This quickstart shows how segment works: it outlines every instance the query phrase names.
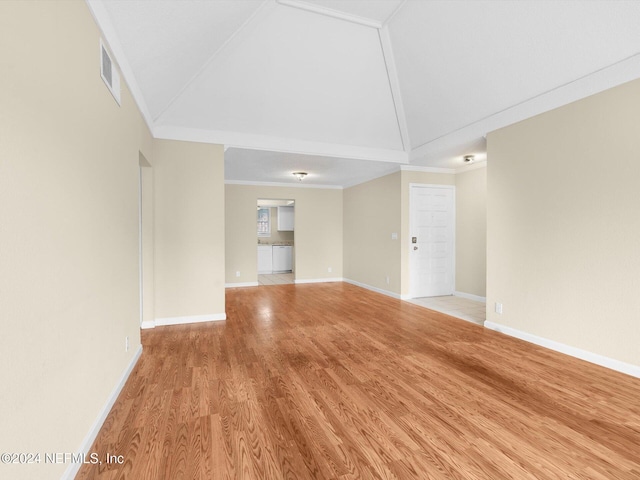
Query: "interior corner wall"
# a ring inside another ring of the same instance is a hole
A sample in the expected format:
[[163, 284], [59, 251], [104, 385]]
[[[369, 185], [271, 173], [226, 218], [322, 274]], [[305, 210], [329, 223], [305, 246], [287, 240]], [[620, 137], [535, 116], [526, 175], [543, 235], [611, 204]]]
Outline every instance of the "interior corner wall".
[[[0, 1], [0, 57], [3, 63], [0, 78], [0, 316], [3, 325], [0, 340], [0, 385], [0, 452], [77, 452], [140, 346], [138, 244], [138, 166], [141, 143], [139, 126], [141, 117], [123, 81], [122, 106], [118, 106], [99, 75], [99, 32], [85, 2], [13, 1]], [[14, 479], [59, 478], [69, 465], [45, 463], [43, 458], [41, 464], [19, 465], [0, 465], [0, 477]], [[125, 337], [129, 337], [130, 351], [125, 351]]]
[[[155, 318], [154, 309], [154, 206], [153, 170], [152, 164], [141, 151], [139, 156], [140, 174], [140, 247], [141, 252], [140, 266], [142, 285], [141, 291], [142, 295], [141, 320], [142, 324], [152, 324]], [[152, 155], [152, 150], [149, 150], [149, 154]]]
[[[400, 296], [401, 275], [400, 256], [401, 234], [400, 203], [400, 171], [345, 189], [344, 193], [344, 279]], [[392, 239], [392, 233], [397, 234], [397, 239]]]
[[486, 212], [487, 198], [486, 175], [487, 170], [485, 166], [475, 169], [455, 174], [456, 196], [456, 284], [455, 288], [456, 292], [473, 295], [480, 297], [486, 297]]
[[[225, 184], [226, 280], [227, 284], [240, 283], [254, 283], [258, 281], [257, 266], [257, 234], [256, 213], [257, 199], [295, 199], [295, 241], [294, 250], [295, 278], [297, 282], [330, 280], [343, 277], [342, 261], [343, 253], [342, 239], [343, 233], [343, 190], [299, 187], [285, 187]], [[240, 276], [236, 277], [236, 272], [240, 272]]]
[[196, 317], [210, 317], [223, 318], [225, 310], [224, 281], [225, 257], [225, 232], [224, 163], [223, 146], [179, 141], [154, 139], [153, 145], [154, 221], [154, 310], [156, 322], [177, 323], [196, 321]]
[[638, 212], [640, 134], [640, 79], [631, 82], [488, 134], [488, 184], [487, 304], [503, 303], [503, 315], [498, 315], [493, 308], [486, 309], [489, 321], [549, 340], [640, 367], [640, 323], [637, 316], [640, 311], [640, 216]]

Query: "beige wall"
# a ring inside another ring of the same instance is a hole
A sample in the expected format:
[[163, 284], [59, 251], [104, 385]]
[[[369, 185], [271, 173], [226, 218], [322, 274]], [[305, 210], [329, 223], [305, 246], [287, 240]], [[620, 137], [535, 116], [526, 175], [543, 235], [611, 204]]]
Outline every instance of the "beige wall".
[[[401, 286], [400, 250], [401, 242], [400, 193], [401, 172], [397, 172], [344, 190], [344, 275], [347, 279], [399, 295]], [[392, 240], [392, 233], [397, 233], [398, 239]]]
[[[298, 281], [337, 278], [342, 277], [342, 224], [343, 196], [341, 190], [308, 188], [258, 186], [226, 184], [226, 199], [225, 231], [226, 239], [226, 283], [245, 283], [257, 281], [257, 259], [256, 208], [258, 199], [295, 199], [295, 245], [294, 250], [296, 270], [295, 276]], [[236, 271], [240, 271], [240, 277], [236, 277]]]
[[486, 183], [486, 166], [476, 169], [455, 174], [456, 199], [456, 291], [482, 297], [486, 297], [486, 198], [487, 194]]
[[[445, 185], [456, 185], [456, 291], [484, 297], [486, 276], [486, 168], [457, 174], [435, 173], [405, 170], [346, 189], [344, 195], [345, 212], [344, 223], [344, 260], [345, 278], [401, 296], [408, 297], [410, 293], [409, 254], [410, 240], [410, 184]], [[398, 233], [398, 240], [390, 240], [393, 232]]]
[[[488, 243], [487, 272], [488, 320], [548, 339], [634, 365], [640, 365], [640, 331], [638, 317], [640, 297], [637, 293], [640, 285], [640, 215], [638, 211], [640, 134], [640, 79], [491, 133], [488, 137]], [[503, 315], [494, 314], [494, 302], [503, 302]]]
[[154, 242], [155, 258], [154, 265], [155, 315], [156, 319], [224, 314], [225, 215], [223, 146], [166, 140], [154, 140], [153, 146], [154, 202]]
[[[141, 145], [140, 116], [129, 93], [123, 84], [121, 108], [117, 105], [99, 75], [99, 32], [84, 2], [0, 2], [0, 55], [3, 70], [0, 79], [0, 317], [2, 326], [0, 338], [0, 385], [0, 452], [76, 452], [139, 346], [138, 231], [138, 164]], [[59, 478], [68, 465], [0, 465], [0, 477], [14, 479]], [[131, 348], [125, 353], [125, 339], [128, 335]]]

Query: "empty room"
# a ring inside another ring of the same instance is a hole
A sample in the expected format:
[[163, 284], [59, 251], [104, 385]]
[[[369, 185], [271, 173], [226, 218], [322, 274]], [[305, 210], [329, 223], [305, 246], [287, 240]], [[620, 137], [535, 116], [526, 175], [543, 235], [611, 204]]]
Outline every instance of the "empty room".
[[640, 480], [640, 217], [638, 213], [640, 182], [640, 1], [258, 0], [4, 0], [0, 2], [0, 316], [1, 322], [0, 479], [131, 479], [536, 479]]

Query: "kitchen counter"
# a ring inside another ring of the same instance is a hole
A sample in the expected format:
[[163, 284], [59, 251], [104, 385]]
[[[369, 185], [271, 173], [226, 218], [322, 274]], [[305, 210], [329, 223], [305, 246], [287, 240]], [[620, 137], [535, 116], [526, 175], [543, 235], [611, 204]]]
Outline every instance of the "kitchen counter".
[[288, 272], [293, 272], [293, 245], [290, 243], [276, 243], [270, 244], [260, 243], [257, 246], [258, 260], [258, 274], [264, 274]]

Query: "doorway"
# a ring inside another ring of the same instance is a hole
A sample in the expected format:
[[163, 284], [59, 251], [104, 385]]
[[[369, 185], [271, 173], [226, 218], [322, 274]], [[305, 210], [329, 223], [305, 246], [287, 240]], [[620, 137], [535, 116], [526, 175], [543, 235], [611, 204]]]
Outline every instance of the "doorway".
[[257, 255], [258, 285], [272, 285], [291, 284], [295, 283], [295, 201], [291, 199], [257, 199], [257, 243], [258, 250]]
[[409, 238], [410, 288], [412, 298], [453, 295], [455, 287], [455, 187], [450, 185], [432, 185], [410, 184], [410, 234]]

